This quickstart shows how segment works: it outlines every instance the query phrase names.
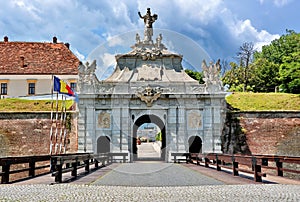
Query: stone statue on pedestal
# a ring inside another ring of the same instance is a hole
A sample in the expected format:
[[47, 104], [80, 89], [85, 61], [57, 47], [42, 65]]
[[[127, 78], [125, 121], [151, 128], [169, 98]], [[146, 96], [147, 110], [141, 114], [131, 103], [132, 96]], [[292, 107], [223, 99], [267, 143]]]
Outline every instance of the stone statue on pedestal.
[[152, 17], [151, 13], [150, 8], [147, 8], [147, 12], [143, 17], [139, 11], [138, 14], [144, 21], [145, 26], [144, 33], [144, 42], [147, 43], [153, 43], [152, 38], [153, 34], [153, 30], [152, 25], [155, 21], [156, 19], [157, 21], [158, 15], [156, 14], [155, 13]]
[[212, 61], [208, 67], [206, 63], [203, 59], [202, 66], [204, 77], [203, 79], [205, 82], [207, 90], [212, 92], [223, 91], [223, 86], [219, 76], [220, 76], [220, 68], [221, 70], [220, 64], [220, 60], [217, 61], [216, 64], [213, 64]]

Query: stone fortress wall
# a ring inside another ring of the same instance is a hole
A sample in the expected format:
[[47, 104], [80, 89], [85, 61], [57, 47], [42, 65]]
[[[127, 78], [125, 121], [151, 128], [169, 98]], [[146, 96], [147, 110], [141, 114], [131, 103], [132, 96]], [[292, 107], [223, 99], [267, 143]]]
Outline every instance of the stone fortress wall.
[[[265, 154], [300, 156], [300, 152], [299, 148], [300, 142], [300, 112], [278, 112], [246, 112], [234, 113], [228, 121], [221, 137], [222, 149], [224, 153]], [[45, 154], [49, 154], [49, 131], [51, 122], [50, 117], [50, 113], [34, 113], [25, 113], [0, 113], [0, 157], [9, 156], [41, 155]], [[72, 131], [68, 139], [70, 140], [68, 153], [77, 152], [77, 135], [76, 130], [77, 120], [77, 116], [73, 114], [72, 119]]]
[[[0, 157], [11, 156], [18, 156], [41, 155], [48, 155], [50, 148], [50, 129], [51, 125], [50, 112], [23, 112], [2, 112], [0, 115]], [[70, 119], [70, 123], [71, 131], [67, 137], [68, 141], [67, 150], [68, 153], [77, 153], [77, 124], [76, 115], [73, 113], [71, 113], [72, 118]]]

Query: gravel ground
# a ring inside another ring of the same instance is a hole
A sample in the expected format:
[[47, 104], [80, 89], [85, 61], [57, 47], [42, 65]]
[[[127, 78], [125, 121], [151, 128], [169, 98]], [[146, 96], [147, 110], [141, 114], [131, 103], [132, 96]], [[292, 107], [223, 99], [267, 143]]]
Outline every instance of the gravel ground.
[[296, 201], [300, 201], [300, 185], [278, 185], [274, 184], [246, 185], [219, 185], [197, 186], [160, 187], [138, 187], [116, 186], [99, 186], [85, 185], [63, 184], [58, 184], [54, 185], [0, 185], [0, 201], [84, 201], [226, 201]]

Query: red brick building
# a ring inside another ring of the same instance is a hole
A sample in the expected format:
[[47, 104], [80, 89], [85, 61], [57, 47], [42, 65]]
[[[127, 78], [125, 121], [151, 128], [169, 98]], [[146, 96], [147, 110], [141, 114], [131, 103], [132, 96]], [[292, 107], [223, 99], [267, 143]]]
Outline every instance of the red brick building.
[[1, 87], [0, 91], [1, 97], [15, 97], [37, 95], [45, 95], [51, 93], [51, 87], [52, 75], [56, 75], [60, 78], [70, 83], [71, 87], [75, 88], [78, 77], [78, 73], [79, 59], [70, 51], [68, 43], [58, 43], [56, 37], [53, 37], [53, 42], [23, 42], [9, 41], [7, 36], [5, 36], [4, 41], [0, 42], [0, 83]]

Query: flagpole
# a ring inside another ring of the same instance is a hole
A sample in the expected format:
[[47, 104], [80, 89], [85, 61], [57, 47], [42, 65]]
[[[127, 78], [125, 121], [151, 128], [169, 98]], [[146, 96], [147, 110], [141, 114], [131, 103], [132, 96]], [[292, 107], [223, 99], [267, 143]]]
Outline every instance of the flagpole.
[[61, 111], [60, 124], [60, 128], [59, 143], [59, 154], [61, 154], [62, 148], [62, 143], [63, 127], [63, 122], [64, 116], [63, 118], [64, 114], [63, 115], [64, 108], [63, 110], [64, 106], [64, 96], [65, 95], [61, 94]]
[[54, 104], [53, 97], [53, 90], [54, 92], [53, 87], [54, 89], [53, 85], [54, 86], [53, 82], [54, 84], [54, 77], [52, 73], [51, 86], [51, 117], [50, 115], [51, 119], [50, 117], [51, 121], [50, 134], [50, 147], [49, 151], [50, 155], [52, 155], [53, 139], [52, 141], [53, 135], [53, 108]]
[[58, 148], [57, 140], [58, 126], [58, 91], [56, 94], [56, 111], [55, 126], [55, 154], [57, 154], [57, 146]]
[[[55, 132], [54, 136], [55, 142], [55, 154], [63, 152], [62, 151], [62, 145], [64, 148], [64, 154], [66, 151], [66, 142], [67, 130], [65, 124], [66, 126], [66, 102], [65, 104], [66, 97], [64, 100], [63, 94], [64, 94], [77, 97], [73, 91], [67, 83], [55, 76], [54, 77], [53, 81], [54, 79], [53, 91], [56, 91], [56, 106], [55, 125]], [[58, 100], [58, 93], [62, 95], [62, 99], [61, 116], [59, 121], [59, 114], [58, 109], [59, 111]], [[58, 134], [58, 124], [60, 127], [60, 134]], [[52, 153], [53, 148], [50, 152]]]
[[66, 114], [67, 116], [66, 111], [66, 98], [65, 96], [64, 105], [64, 112], [63, 127], [63, 142], [64, 152], [63, 152], [65, 155], [66, 151], [66, 136], [67, 132], [66, 123]]

